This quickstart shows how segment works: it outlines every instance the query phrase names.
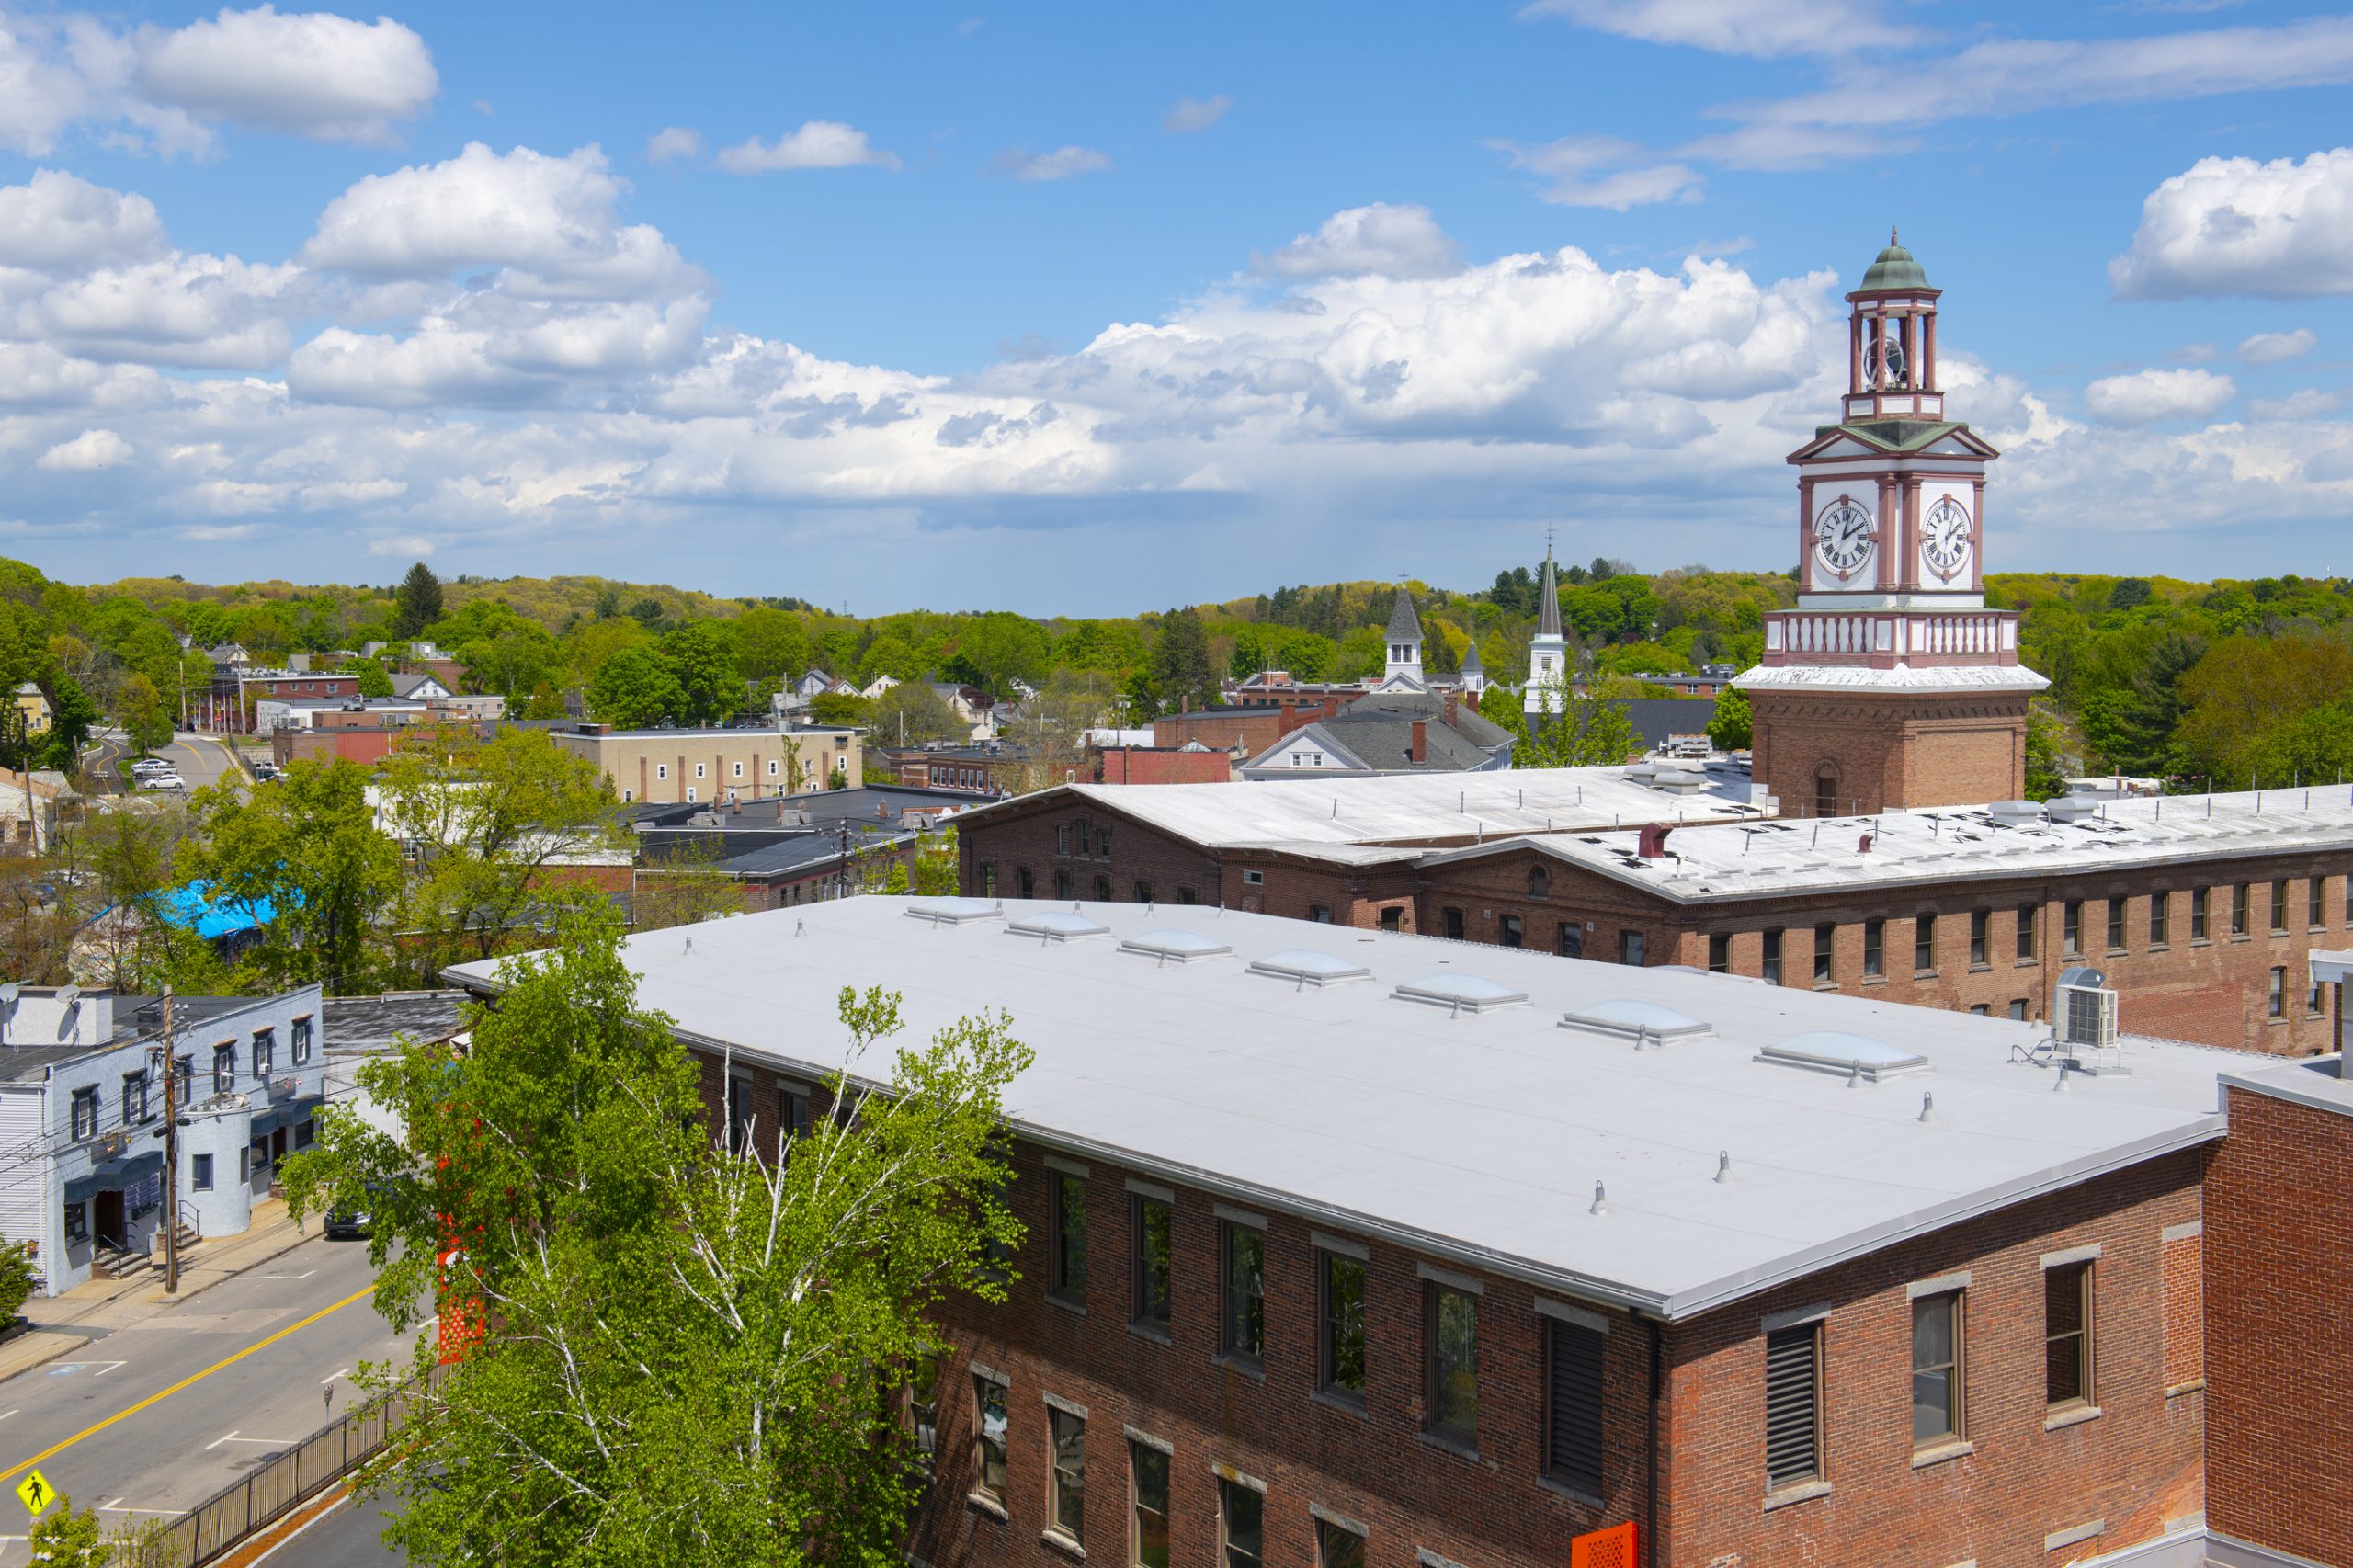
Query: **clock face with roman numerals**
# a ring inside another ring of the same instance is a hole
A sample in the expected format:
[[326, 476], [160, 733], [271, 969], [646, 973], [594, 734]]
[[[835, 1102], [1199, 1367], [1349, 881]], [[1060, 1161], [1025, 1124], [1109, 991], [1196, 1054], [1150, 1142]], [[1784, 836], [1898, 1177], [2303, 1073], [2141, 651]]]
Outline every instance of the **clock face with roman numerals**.
[[1813, 528], [1815, 554], [1822, 568], [1842, 582], [1859, 574], [1872, 556], [1875, 540], [1874, 523], [1869, 511], [1851, 496], [1842, 494], [1824, 507], [1818, 515]]
[[1966, 507], [1951, 495], [1943, 496], [1930, 508], [1921, 524], [1921, 554], [1926, 566], [1938, 577], [1948, 582], [1965, 571], [1970, 562], [1972, 549], [1971, 520]]

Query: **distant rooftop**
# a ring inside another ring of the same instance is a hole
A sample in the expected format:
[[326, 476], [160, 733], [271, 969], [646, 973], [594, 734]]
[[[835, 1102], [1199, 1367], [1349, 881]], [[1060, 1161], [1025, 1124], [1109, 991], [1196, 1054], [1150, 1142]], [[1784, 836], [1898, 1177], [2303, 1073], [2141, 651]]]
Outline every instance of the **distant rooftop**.
[[[2129, 1075], [2070, 1074], [2069, 1094], [2053, 1094], [2054, 1069], [2026, 1061], [2048, 1037], [2036, 1026], [1661, 968], [1633, 968], [1209, 909], [1085, 903], [1074, 912], [1105, 937], [1055, 941], [1011, 927], [1068, 903], [941, 901], [948, 918], [909, 918], [929, 902], [864, 896], [696, 926], [629, 939], [642, 1005], [666, 1012], [681, 1033], [803, 1075], [839, 1067], [847, 1041], [828, 1024], [842, 986], [882, 985], [903, 994], [904, 1050], [980, 1006], [1004, 1006], [1036, 1060], [1006, 1090], [1006, 1116], [1038, 1143], [1590, 1299], [1685, 1318], [1916, 1235], [2222, 1135], [2215, 1076], [2246, 1063], [2241, 1053], [2128, 1040]], [[449, 970], [451, 981], [493, 988], [496, 960]], [[891, 1048], [879, 1047], [860, 1073], [887, 1082]], [[1165, 945], [1180, 932], [1201, 939], [1171, 962]], [[1225, 786], [1233, 794], [1286, 794], [1279, 786]]]

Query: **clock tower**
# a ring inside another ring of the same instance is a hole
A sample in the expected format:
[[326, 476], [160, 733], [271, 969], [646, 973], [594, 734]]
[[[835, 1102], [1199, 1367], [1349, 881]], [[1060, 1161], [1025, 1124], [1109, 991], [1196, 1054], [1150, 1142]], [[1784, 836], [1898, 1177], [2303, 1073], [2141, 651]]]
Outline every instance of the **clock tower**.
[[1753, 703], [1753, 780], [1788, 816], [1844, 815], [2016, 798], [2023, 792], [2027, 701], [2049, 682], [2018, 664], [2018, 615], [1984, 606], [1983, 555], [1986, 467], [2000, 454], [1964, 425], [1946, 420], [1938, 379], [1938, 290], [1895, 235], [1849, 295], [1848, 383], [1838, 423], [1823, 427], [1787, 460], [1798, 470], [1799, 608], [1765, 616], [1763, 661], [1734, 682]]

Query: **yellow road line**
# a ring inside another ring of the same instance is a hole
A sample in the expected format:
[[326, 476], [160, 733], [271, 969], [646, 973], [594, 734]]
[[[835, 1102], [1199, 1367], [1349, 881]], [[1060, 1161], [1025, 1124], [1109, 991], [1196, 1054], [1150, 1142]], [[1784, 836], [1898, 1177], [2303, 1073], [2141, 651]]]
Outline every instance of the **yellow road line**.
[[171, 1395], [285, 1338], [372, 1293], [372, 1284], [254, 1344], [56, 1444], [0, 1474], [0, 1482], [6, 1482], [92, 1436], [153, 1405]]

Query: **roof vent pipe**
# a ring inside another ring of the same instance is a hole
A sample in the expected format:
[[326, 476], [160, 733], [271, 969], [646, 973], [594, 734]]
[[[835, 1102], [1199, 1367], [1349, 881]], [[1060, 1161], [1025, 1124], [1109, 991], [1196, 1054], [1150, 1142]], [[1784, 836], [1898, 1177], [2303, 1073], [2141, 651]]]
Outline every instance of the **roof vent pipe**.
[[1730, 1184], [1733, 1179], [1728, 1151], [1720, 1151], [1720, 1159], [1719, 1169], [1713, 1180], [1719, 1184]]
[[1597, 1179], [1595, 1185], [1595, 1197], [1588, 1212], [1597, 1216], [1605, 1216], [1609, 1212], [1604, 1184]]
[[1934, 1123], [1937, 1119], [1933, 1107], [1933, 1093], [1924, 1093], [1923, 1106], [1917, 1119], [1923, 1123]]

